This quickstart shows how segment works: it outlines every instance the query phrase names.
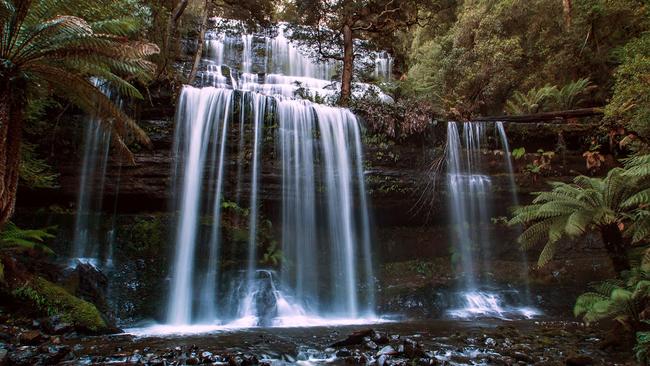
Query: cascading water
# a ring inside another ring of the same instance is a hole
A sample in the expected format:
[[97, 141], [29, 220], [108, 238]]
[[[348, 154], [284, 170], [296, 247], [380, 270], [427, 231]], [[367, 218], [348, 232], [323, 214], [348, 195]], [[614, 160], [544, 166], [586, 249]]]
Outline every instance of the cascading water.
[[393, 62], [393, 58], [386, 52], [380, 52], [375, 55], [375, 66], [373, 74], [374, 78], [381, 79], [387, 81], [391, 79], [392, 77]]
[[[313, 63], [294, 48], [281, 31], [274, 38], [245, 35], [240, 37], [212, 36], [206, 42], [207, 65], [199, 77], [201, 88], [184, 86], [178, 105], [175, 145], [174, 192], [178, 217], [175, 230], [175, 250], [168, 304], [167, 323], [175, 327], [197, 323], [239, 327], [262, 326], [303, 326], [323, 324], [366, 322], [374, 319], [374, 284], [370, 246], [370, 233], [362, 163], [361, 131], [357, 119], [349, 110], [321, 105], [295, 98], [297, 91], [307, 89], [323, 95], [335, 93], [330, 87], [331, 65]], [[281, 161], [282, 202], [281, 217], [281, 244], [282, 258], [279, 273], [259, 265], [258, 235], [262, 161], [271, 148], [265, 142], [274, 137], [276, 155]], [[221, 206], [228, 197], [248, 206], [248, 237], [245, 261], [237, 271], [221, 269], [220, 259], [228, 243], [222, 241]], [[247, 202], [243, 182], [248, 173], [250, 180]], [[231, 61], [242, 73], [224, 64]], [[261, 63], [259, 51], [266, 51]], [[227, 184], [233, 176], [236, 184]]]
[[[494, 285], [485, 274], [490, 273], [492, 261], [490, 257], [492, 249], [492, 242], [489, 230], [492, 216], [491, 202], [492, 190], [492, 179], [482, 165], [482, 149], [486, 143], [486, 129], [491, 126], [484, 122], [464, 122], [460, 131], [457, 123], [449, 121], [447, 129], [447, 182], [452, 233], [451, 237], [454, 242], [454, 250], [459, 262], [457, 266], [459, 273], [462, 292], [460, 296], [464, 306], [450, 311], [450, 315], [457, 317], [488, 316], [502, 317], [512, 315], [528, 317], [535, 315], [536, 311], [529, 308], [517, 308], [504, 305], [504, 301], [499, 294], [492, 292]], [[505, 164], [508, 170], [512, 195], [512, 205], [518, 204], [511, 159], [510, 161], [507, 138], [502, 124], [497, 123], [496, 128], [504, 150]]]
[[[81, 168], [79, 176], [79, 188], [75, 220], [73, 243], [70, 265], [75, 267], [77, 263], [88, 263], [94, 266], [99, 265], [100, 245], [106, 239], [108, 247], [106, 257], [110, 256], [111, 237], [112, 233], [108, 233], [106, 237], [102, 234], [100, 225], [102, 213], [103, 191], [108, 163], [111, 137], [111, 130], [103, 125], [101, 120], [95, 116], [89, 116], [85, 124], [84, 147]], [[94, 78], [92, 83], [111, 99], [112, 91], [106, 82]]]

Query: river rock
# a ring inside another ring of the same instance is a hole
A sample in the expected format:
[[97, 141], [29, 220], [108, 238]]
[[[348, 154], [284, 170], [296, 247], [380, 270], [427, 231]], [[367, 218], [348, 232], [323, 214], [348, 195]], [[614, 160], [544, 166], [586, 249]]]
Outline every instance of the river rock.
[[347, 349], [346, 348], [342, 348], [336, 352], [336, 357], [341, 358], [342, 358], [346, 357], [351, 356], [351, 352]]
[[11, 352], [8, 357], [10, 364], [21, 365], [33, 365], [32, 358], [37, 355], [37, 348], [33, 346], [21, 346], [23, 347], [18, 347], [15, 351]]
[[486, 347], [495, 347], [497, 343], [493, 338], [487, 338], [484, 343]]
[[378, 351], [376, 355], [378, 356], [385, 355], [391, 356], [392, 355], [396, 355], [399, 353], [391, 346], [389, 345], [382, 348], [382, 349]]
[[515, 360], [520, 361], [527, 363], [534, 363], [535, 361], [532, 357], [524, 353], [520, 352], [514, 352], [513, 356]]
[[43, 339], [43, 335], [37, 330], [31, 330], [23, 332], [19, 336], [19, 341], [21, 344], [28, 345], [36, 345], [40, 344]]
[[379, 332], [375, 332], [373, 337], [373, 341], [378, 345], [383, 345], [388, 344], [390, 340], [386, 334], [386, 333]]
[[354, 345], [358, 345], [362, 343], [365, 337], [370, 337], [373, 333], [373, 329], [367, 329], [363, 330], [356, 331], [352, 333], [345, 339], [341, 341], [335, 343], [330, 346], [332, 347], [342, 347]]

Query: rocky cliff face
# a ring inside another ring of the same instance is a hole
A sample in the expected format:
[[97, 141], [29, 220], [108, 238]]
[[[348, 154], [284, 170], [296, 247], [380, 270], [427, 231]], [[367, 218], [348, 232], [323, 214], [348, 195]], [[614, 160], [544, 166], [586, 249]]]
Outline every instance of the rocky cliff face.
[[[380, 287], [380, 306], [385, 312], [411, 307], [414, 313], [434, 316], [437, 308], [445, 308], [442, 289], [449, 289], [453, 280], [453, 269], [444, 168], [436, 169], [438, 160], [444, 159], [445, 123], [432, 124], [423, 134], [398, 142], [367, 132], [364, 137], [365, 177], [374, 228], [374, 248]], [[137, 108], [140, 124], [148, 133], [153, 143], [152, 149], [134, 149], [137, 166], [122, 166], [113, 158], [109, 161], [103, 193], [107, 222], [113, 211], [118, 215], [118, 231], [125, 254], [123, 260], [125, 264], [116, 275], [120, 280], [135, 285], [124, 290], [120, 296], [130, 299], [128, 309], [117, 315], [121, 318], [132, 318], [140, 316], [157, 317], [162, 306], [154, 301], [166, 287], [165, 280], [167, 263], [159, 258], [162, 253], [169, 253], [168, 218], [159, 223], [158, 212], [168, 212], [172, 185], [174, 118], [175, 101], [171, 92], [163, 90]], [[577, 172], [586, 173], [585, 162], [581, 155], [585, 145], [581, 137], [587, 135], [591, 126], [534, 123], [506, 125], [511, 148], [525, 147], [527, 154], [513, 161], [520, 202], [530, 201], [528, 193], [544, 189], [546, 180], [567, 180]], [[512, 268], [522, 259], [515, 249], [516, 231], [499, 224], [507, 214], [512, 196], [503, 154], [495, 137], [489, 136], [489, 148], [481, 153], [492, 179], [492, 195], [495, 201], [493, 236], [498, 239], [492, 256], [498, 264], [490, 275], [499, 281], [516, 287], [522, 284], [522, 275]], [[582, 290], [585, 282], [608, 276], [608, 264], [600, 249], [599, 240], [585, 240], [578, 251], [568, 251], [545, 269], [530, 271], [534, 284], [542, 289], [555, 287], [559, 284]], [[34, 226], [39, 226], [38, 220], [31, 220], [35, 208], [54, 206], [74, 209], [79, 187], [79, 160], [66, 157], [56, 163], [60, 173], [60, 188], [47, 190], [20, 189], [18, 214]], [[272, 125], [268, 125], [264, 142], [259, 196], [263, 215], [274, 223], [280, 221], [282, 193], [281, 170]], [[241, 181], [232, 173], [226, 183], [226, 198], [234, 200], [236, 187], [241, 191], [240, 202], [248, 202], [250, 191], [250, 175], [244, 174]], [[72, 236], [71, 220], [61, 220], [59, 240], [62, 252]], [[539, 170], [539, 149], [556, 153], [549, 163]], [[149, 232], [151, 237], [158, 230], [155, 240], [131, 234], [149, 228], [148, 222], [157, 222], [157, 229]], [[229, 146], [235, 146], [240, 138], [237, 126], [233, 125], [229, 134]], [[582, 271], [571, 270], [572, 278], [567, 277], [568, 267], [579, 267]], [[237, 159], [230, 159], [228, 164], [237, 165]], [[245, 169], [250, 160], [244, 157]], [[249, 125], [245, 132], [251, 134]]]

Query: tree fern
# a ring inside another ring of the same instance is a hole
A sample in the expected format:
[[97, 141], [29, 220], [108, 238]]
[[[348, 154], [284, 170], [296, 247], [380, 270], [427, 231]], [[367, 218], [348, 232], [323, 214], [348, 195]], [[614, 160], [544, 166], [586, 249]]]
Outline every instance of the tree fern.
[[625, 165], [626, 169], [625, 175], [633, 177], [646, 177], [650, 176], [650, 154], [645, 155], [638, 155], [624, 160]]
[[36, 249], [53, 255], [53, 251], [45, 245], [45, 240], [56, 237], [51, 233], [56, 227], [49, 227], [42, 229], [21, 229], [12, 222], [8, 222], [0, 233], [0, 248], [9, 249]]
[[[550, 191], [534, 193], [533, 204], [520, 207], [515, 210], [509, 224], [520, 224], [526, 226], [518, 239], [523, 249], [529, 249], [535, 245], [544, 243], [537, 264], [541, 266], [552, 260], [558, 242], [564, 238], [575, 238], [592, 231], [610, 235], [620, 227], [624, 228], [620, 236], [624, 235], [631, 238], [634, 243], [642, 241], [650, 235], [650, 213], [644, 209], [650, 204], [650, 182], [644, 179], [628, 175], [626, 169], [616, 168], [609, 171], [606, 177], [598, 178], [583, 176], [574, 177], [573, 183], [552, 182]], [[612, 258], [621, 254], [613, 247], [625, 245], [622, 238], [615, 243], [608, 243], [608, 247], [612, 246]], [[621, 265], [619, 270], [629, 268]], [[608, 236], [607, 240], [614, 240]]]
[[0, 183], [4, 189], [0, 191], [0, 225], [4, 224], [12, 214], [15, 203], [18, 181], [20, 138], [27, 99], [31, 97], [53, 95], [67, 99], [82, 109], [96, 116], [114, 132], [111, 140], [123, 157], [130, 163], [134, 164], [133, 155], [127, 146], [127, 136], [146, 146], [151, 142], [141, 128], [90, 81], [97, 78], [104, 80], [126, 97], [141, 98], [140, 92], [132, 85], [134, 80], [147, 81], [156, 67], [145, 58], [159, 52], [158, 47], [151, 43], [130, 40], [127, 35], [134, 33], [134, 20], [117, 16], [104, 16], [107, 20], [97, 16], [103, 10], [115, 5], [106, 0], [1, 0], [0, 5], [0, 107], [5, 112], [0, 115], [0, 141], [7, 141], [0, 145], [0, 162], [4, 162], [0, 168]]
[[545, 105], [545, 102], [557, 92], [557, 87], [548, 85], [547, 85], [538, 89], [536, 88], [531, 89], [525, 94], [518, 91], [514, 93], [512, 97], [506, 103], [505, 109], [508, 114], [514, 115], [529, 114], [536, 113], [544, 109]]
[[560, 89], [553, 89], [551, 97], [553, 100], [553, 108], [560, 110], [572, 109], [577, 107], [584, 101], [584, 97], [588, 91], [594, 88], [591, 82], [587, 77], [582, 79], [579, 79], [564, 86]]
[[16, 79], [28, 81], [27, 87], [38, 86], [40, 90], [44, 85], [75, 102], [78, 106], [107, 120], [122, 138], [116, 140], [119, 148], [129, 156], [128, 150], [123, 143], [126, 131], [132, 131], [134, 137], [146, 145], [150, 142], [144, 132], [91, 83], [89, 77], [94, 76], [104, 79], [125, 96], [142, 98], [139, 91], [126, 81], [125, 77], [145, 78], [153, 72], [155, 66], [144, 58], [159, 51], [156, 45], [144, 42], [131, 41], [124, 36], [135, 32], [136, 22], [133, 18], [103, 20], [91, 22], [69, 14], [93, 14], [105, 2], [58, 0], [41, 1], [21, 0], [4, 0], [1, 7], [0, 17], [3, 21], [0, 57], [12, 63]]

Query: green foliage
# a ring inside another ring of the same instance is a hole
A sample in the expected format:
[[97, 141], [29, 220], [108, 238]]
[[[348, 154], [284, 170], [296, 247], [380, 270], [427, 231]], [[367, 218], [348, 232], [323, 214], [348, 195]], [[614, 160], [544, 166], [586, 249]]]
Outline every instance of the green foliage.
[[227, 210], [232, 212], [243, 217], [248, 217], [250, 209], [241, 207], [235, 202], [224, 200], [223, 200], [221, 204], [221, 206], [223, 210]]
[[[642, 313], [650, 298], [650, 255], [643, 258], [640, 265], [622, 273], [622, 279], [614, 279], [592, 284], [593, 291], [582, 294], [577, 299], [574, 308], [574, 315], [581, 318], [588, 324], [597, 322], [604, 319], [614, 319], [631, 331], [637, 330], [642, 324]], [[646, 254], [650, 251], [646, 250]]]
[[[646, 364], [646, 365], [650, 363], [650, 332], [646, 331], [647, 332], [636, 332], [636, 344], [634, 348], [635, 355], [638, 362], [642, 364]], [[650, 325], [650, 322], [644, 320], [644, 323]]]
[[518, 91], [514, 93], [512, 97], [506, 103], [505, 109], [508, 114], [516, 115], [523, 114], [532, 114], [537, 113], [544, 109], [545, 103], [558, 92], [557, 87], [555, 86], [546, 85], [546, 86], [539, 88], [532, 88], [525, 94]]
[[636, 133], [645, 138], [650, 137], [650, 90], [650, 47], [650, 32], [646, 32], [639, 37], [632, 40], [622, 47], [616, 50], [615, 55], [620, 63], [614, 75], [613, 95], [605, 110], [607, 119]]
[[396, 140], [403, 139], [422, 133], [431, 125], [433, 116], [435, 111], [431, 102], [425, 98], [414, 97], [412, 98], [399, 98], [393, 103], [387, 103], [379, 99], [373, 92], [365, 94], [363, 97], [353, 99], [350, 106], [356, 114], [362, 118], [365, 124], [372, 133], [384, 135]]
[[650, 332], [646, 331], [649, 321], [645, 319], [646, 308], [650, 301], [650, 248], [646, 248], [641, 253], [638, 263], [631, 270], [622, 272], [621, 279], [613, 279], [591, 284], [593, 291], [587, 292], [578, 297], [574, 306], [574, 315], [581, 318], [588, 324], [607, 319], [615, 320], [621, 324], [623, 328], [636, 335], [636, 344], [634, 348], [635, 356], [640, 363], [647, 364], [650, 359]]
[[58, 173], [53, 172], [52, 168], [45, 160], [38, 158], [35, 150], [36, 146], [32, 144], [24, 143], [21, 146], [20, 176], [21, 182], [31, 188], [56, 188], [57, 186]]
[[509, 221], [509, 220], [507, 217], [503, 216], [500, 216], [496, 217], [492, 217], [491, 219], [491, 223], [495, 225], [507, 225]]
[[532, 88], [525, 94], [518, 91], [513, 94], [513, 97], [506, 102], [505, 110], [509, 114], [515, 115], [536, 113], [544, 111], [567, 110], [575, 108], [585, 101], [584, 97], [588, 92], [594, 88], [589, 79], [583, 78], [567, 84], [561, 88], [554, 86], [546, 85], [540, 88]]
[[513, 158], [516, 160], [518, 160], [523, 157], [526, 153], [526, 151], [525, 147], [521, 147], [513, 149], [511, 153]]
[[279, 249], [276, 241], [272, 241], [267, 247], [259, 264], [276, 267], [279, 266], [283, 259], [283, 255], [281, 250]]
[[0, 232], [0, 249], [33, 249], [42, 251], [49, 254], [53, 254], [53, 251], [44, 244], [45, 240], [56, 237], [51, 232], [57, 228], [55, 227], [49, 227], [41, 229], [21, 229], [12, 222], [8, 222]]
[[516, 209], [513, 217], [510, 221], [510, 225], [523, 224], [526, 228], [518, 239], [524, 249], [540, 244], [544, 244], [537, 264], [542, 266], [553, 258], [558, 241], [563, 238], [574, 238], [593, 230], [603, 232], [614, 227], [616, 231], [622, 226], [628, 226], [624, 233], [638, 241], [645, 239], [650, 231], [650, 221], [634, 220], [635, 215], [647, 214], [645, 208], [650, 202], [646, 201], [650, 196], [642, 194], [649, 188], [647, 180], [632, 177], [626, 174], [626, 169], [616, 168], [610, 171], [605, 178], [594, 178], [583, 176], [576, 177], [572, 184], [559, 182], [551, 183], [553, 190], [535, 193], [536, 197], [531, 204]]
[[555, 89], [552, 94], [553, 100], [552, 109], [559, 110], [569, 110], [577, 107], [585, 101], [584, 97], [586, 93], [593, 89], [595, 87], [588, 78], [582, 78], [567, 84], [560, 89]]
[[[523, 169], [523, 173], [527, 176], [534, 182], [535, 182], [542, 176], [551, 172], [552, 162], [555, 156], [555, 151], [545, 151], [540, 149], [534, 154], [534, 158], [531, 163], [525, 165]], [[522, 156], [525, 154], [525, 150], [522, 146], [523, 152], [521, 152]]]
[[[583, 77], [602, 87], [590, 96], [589, 103], [604, 105], [608, 96], [611, 73], [616, 65], [612, 63], [612, 51], [640, 35], [648, 26], [647, 7], [634, 0], [572, 0], [571, 21], [567, 24], [562, 1], [555, 0], [469, 0], [445, 7], [451, 10], [439, 19], [409, 32], [411, 42], [406, 53], [408, 72], [405, 87], [413, 93], [429, 97], [438, 106], [453, 118], [502, 113], [505, 107], [510, 113], [533, 113], [549, 100], [552, 85], [567, 85], [557, 91], [558, 108], [579, 105], [585, 94], [578, 92], [586, 87], [583, 81], [572, 83], [577, 77]], [[626, 100], [633, 96], [641, 102], [649, 94], [638, 92], [620, 100]]]
[[36, 277], [35, 279], [14, 290], [11, 294], [18, 298], [29, 302], [38, 310], [50, 316], [55, 315], [59, 315], [64, 322], [68, 322], [78, 327], [86, 329], [95, 332], [101, 331], [106, 329], [106, 324], [96, 307], [92, 304], [76, 297], [67, 292], [65, 289], [40, 277]]
[[156, 215], [150, 216], [138, 216], [128, 230], [129, 238], [126, 242], [126, 249], [132, 256], [155, 257], [165, 245], [168, 239], [167, 224], [167, 217]]
[[[137, 27], [133, 18], [121, 18], [103, 13], [109, 3], [85, 0], [33, 1], [7, 0], [0, 2], [0, 20], [2, 36], [0, 40], [0, 81], [12, 89], [12, 101], [2, 101], [21, 106], [26, 97], [38, 98], [51, 93], [69, 100], [81, 108], [102, 118], [115, 132], [113, 141], [122, 152], [132, 158], [124, 141], [129, 130], [140, 143], [149, 144], [148, 136], [133, 121], [91, 82], [91, 78], [95, 77], [107, 82], [124, 97], [143, 97], [140, 93], [127, 79], [147, 80], [156, 67], [144, 58], [158, 52], [158, 47], [153, 44], [131, 40], [124, 36], [134, 32]], [[86, 20], [78, 15], [87, 16]]]

